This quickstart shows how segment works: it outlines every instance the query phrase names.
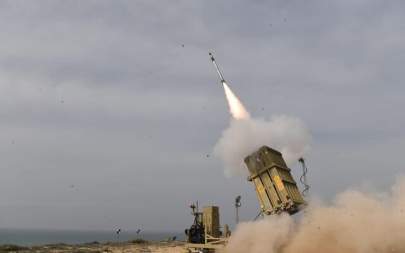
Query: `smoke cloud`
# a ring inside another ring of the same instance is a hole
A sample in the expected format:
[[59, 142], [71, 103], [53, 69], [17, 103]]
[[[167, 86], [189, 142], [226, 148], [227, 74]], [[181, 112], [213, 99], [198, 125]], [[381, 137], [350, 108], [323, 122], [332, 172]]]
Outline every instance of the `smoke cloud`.
[[255, 151], [263, 145], [267, 145], [281, 152], [289, 167], [308, 151], [310, 147], [310, 134], [302, 121], [297, 118], [284, 115], [274, 116], [269, 120], [249, 118], [242, 120], [231, 119], [230, 125], [222, 134], [222, 136], [214, 147], [214, 153], [224, 161], [225, 173], [227, 176], [238, 175], [245, 175], [248, 173], [243, 161], [245, 157]]
[[240, 100], [232, 91], [226, 83], [223, 84], [224, 89], [230, 112], [233, 118], [230, 123], [230, 125], [222, 134], [222, 136], [214, 147], [214, 154], [221, 158], [224, 162], [225, 176], [240, 175], [247, 175], [248, 172], [243, 163], [244, 158], [262, 146], [267, 145], [281, 152], [289, 167], [309, 150], [310, 136], [309, 132], [302, 121], [297, 118], [291, 117], [284, 115], [273, 116], [269, 121], [262, 119], [253, 119]]
[[295, 220], [290, 216], [286, 215], [274, 216], [255, 222], [247, 222], [239, 224], [225, 249], [225, 253], [243, 253], [247, 252], [254, 253], [314, 253], [318, 252], [339, 253], [380, 253], [405, 252], [405, 179], [403, 178], [394, 185], [389, 193], [375, 194], [353, 190], [349, 190], [338, 195], [331, 205], [317, 204], [312, 204], [307, 208], [299, 221]]

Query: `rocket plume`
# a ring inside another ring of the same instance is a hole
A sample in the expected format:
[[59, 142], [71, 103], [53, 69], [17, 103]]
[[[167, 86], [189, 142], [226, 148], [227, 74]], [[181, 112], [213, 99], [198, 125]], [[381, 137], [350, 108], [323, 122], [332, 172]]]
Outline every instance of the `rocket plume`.
[[223, 82], [223, 85], [225, 93], [229, 108], [230, 112], [235, 119], [249, 119], [250, 117], [249, 113], [248, 112], [237, 96], [235, 95], [226, 83], [227, 82]]
[[263, 145], [267, 145], [280, 151], [286, 161], [287, 165], [292, 165], [309, 150], [309, 145], [311, 137], [303, 122], [296, 118], [284, 115], [274, 116], [269, 120], [251, 118], [249, 113], [238, 98], [226, 83], [222, 81], [230, 112], [233, 118], [230, 123], [229, 127], [223, 131], [222, 136], [215, 145], [214, 150], [214, 154], [220, 157], [224, 163], [225, 171], [225, 176], [239, 175], [248, 175], [247, 169], [243, 163], [243, 159]]

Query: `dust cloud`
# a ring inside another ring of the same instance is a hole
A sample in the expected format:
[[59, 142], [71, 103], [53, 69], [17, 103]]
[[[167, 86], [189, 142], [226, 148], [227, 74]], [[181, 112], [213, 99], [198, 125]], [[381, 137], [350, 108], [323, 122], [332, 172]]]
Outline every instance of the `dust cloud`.
[[286, 215], [272, 216], [256, 222], [247, 222], [239, 224], [236, 230], [230, 239], [225, 251], [227, 253], [315, 253], [319, 252], [338, 253], [380, 253], [405, 252], [405, 178], [400, 178], [389, 193], [371, 193], [354, 190], [349, 190], [337, 195], [332, 204], [311, 204], [306, 208], [302, 217], [298, 220]]

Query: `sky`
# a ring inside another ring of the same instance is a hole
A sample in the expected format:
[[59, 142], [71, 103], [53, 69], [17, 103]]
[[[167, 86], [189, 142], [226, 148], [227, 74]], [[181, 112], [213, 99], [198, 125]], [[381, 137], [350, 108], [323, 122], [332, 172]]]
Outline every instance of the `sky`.
[[[401, 1], [346, 0], [338, 1], [311, 0], [307, 1], [249, 1], [163, 0], [125, 1], [2, 1], [0, 9], [0, 228], [23, 228], [107, 230], [119, 227], [125, 230], [181, 231], [193, 223], [188, 204], [198, 200], [201, 206], [214, 204], [220, 207], [222, 223], [234, 224], [235, 216], [233, 203], [235, 196], [242, 195], [241, 220], [252, 220], [260, 210], [253, 186], [244, 177], [225, 178], [222, 162], [212, 154], [215, 144], [229, 124], [230, 117], [222, 88], [207, 52], [213, 50], [228, 83], [254, 117], [267, 119], [274, 115], [285, 114], [300, 118], [312, 133], [311, 151], [306, 156], [311, 198], [329, 201], [338, 193], [349, 188], [359, 188], [371, 191], [387, 191], [404, 170], [403, 151], [405, 147], [404, 87], [405, 39], [405, 3]], [[300, 167], [296, 165], [291, 168], [296, 178], [300, 176]]]

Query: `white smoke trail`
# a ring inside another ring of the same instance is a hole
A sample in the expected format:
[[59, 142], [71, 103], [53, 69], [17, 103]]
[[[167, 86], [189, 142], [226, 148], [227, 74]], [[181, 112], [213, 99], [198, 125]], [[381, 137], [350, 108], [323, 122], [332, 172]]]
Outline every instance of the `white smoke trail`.
[[245, 175], [248, 173], [246, 168], [243, 163], [244, 158], [262, 146], [267, 145], [280, 151], [289, 166], [295, 162], [309, 150], [311, 137], [303, 122], [297, 118], [291, 117], [284, 115], [274, 116], [269, 120], [251, 118], [248, 112], [240, 101], [225, 83], [224, 88], [230, 111], [233, 117], [228, 128], [223, 132], [221, 137], [214, 147], [214, 153], [224, 161], [225, 173], [227, 176], [236, 175]]

